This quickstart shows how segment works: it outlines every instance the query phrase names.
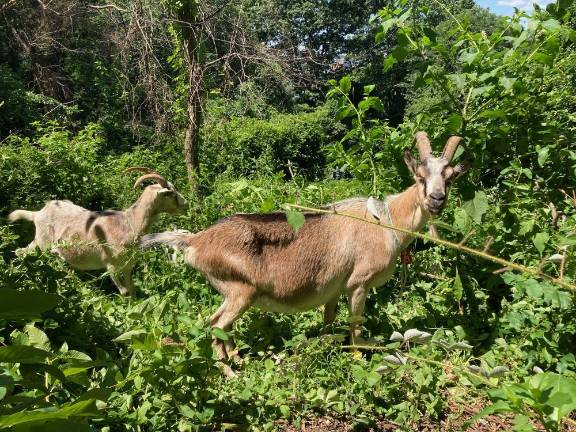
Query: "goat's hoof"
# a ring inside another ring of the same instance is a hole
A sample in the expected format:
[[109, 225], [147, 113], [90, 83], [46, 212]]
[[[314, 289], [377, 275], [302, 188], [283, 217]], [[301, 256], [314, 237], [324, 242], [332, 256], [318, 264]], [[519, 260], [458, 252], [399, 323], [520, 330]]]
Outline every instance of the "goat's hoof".
[[132, 291], [128, 290], [124, 288], [119, 288], [119, 292], [122, 297], [133, 297], [135, 293]]
[[238, 375], [229, 365], [221, 361], [218, 361], [217, 364], [218, 368], [221, 369], [227, 379], [229, 379], [236, 378]]
[[229, 361], [234, 364], [236, 364], [238, 365], [242, 363], [242, 359], [236, 350], [231, 353], [228, 354]]

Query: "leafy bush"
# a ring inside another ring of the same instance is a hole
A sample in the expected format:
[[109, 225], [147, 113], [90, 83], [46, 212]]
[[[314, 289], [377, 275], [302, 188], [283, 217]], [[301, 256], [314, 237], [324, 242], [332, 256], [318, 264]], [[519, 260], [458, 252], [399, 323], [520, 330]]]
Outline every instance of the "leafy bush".
[[288, 177], [298, 174], [310, 179], [323, 177], [325, 161], [322, 149], [336, 132], [328, 109], [320, 108], [315, 111], [295, 114], [274, 114], [267, 120], [251, 118], [216, 119], [210, 122], [205, 129], [202, 159], [203, 170], [210, 180], [215, 175], [226, 173], [231, 176], [258, 176], [282, 172]]

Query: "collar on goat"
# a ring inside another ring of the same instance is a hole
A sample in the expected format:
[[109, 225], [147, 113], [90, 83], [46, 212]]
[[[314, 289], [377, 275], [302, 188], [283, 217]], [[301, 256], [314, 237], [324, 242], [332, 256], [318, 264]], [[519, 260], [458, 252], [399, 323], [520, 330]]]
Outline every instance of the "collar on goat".
[[[388, 202], [389, 199], [395, 197], [395, 195], [391, 195], [383, 201], [376, 201], [373, 197], [369, 197], [366, 205], [368, 210], [377, 220], [381, 220], [380, 214], [383, 212], [385, 214], [387, 221], [388, 225], [394, 226], [389, 209]], [[401, 244], [396, 231], [392, 230], [395, 246], [397, 248], [399, 248]], [[382, 212], [377, 208], [382, 204]]]

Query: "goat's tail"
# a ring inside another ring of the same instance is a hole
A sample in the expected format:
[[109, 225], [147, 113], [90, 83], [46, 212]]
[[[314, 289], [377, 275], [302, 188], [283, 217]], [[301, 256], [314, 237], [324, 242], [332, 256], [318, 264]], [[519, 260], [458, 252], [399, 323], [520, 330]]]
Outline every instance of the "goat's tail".
[[190, 241], [195, 235], [187, 231], [181, 230], [182, 231], [177, 231], [157, 233], [150, 234], [143, 236], [140, 242], [140, 248], [148, 248], [158, 244], [166, 244], [177, 248], [183, 250], [190, 246]]
[[19, 209], [12, 212], [8, 215], [8, 219], [10, 222], [14, 222], [21, 219], [26, 220], [32, 222], [34, 222], [36, 215], [37, 212]]

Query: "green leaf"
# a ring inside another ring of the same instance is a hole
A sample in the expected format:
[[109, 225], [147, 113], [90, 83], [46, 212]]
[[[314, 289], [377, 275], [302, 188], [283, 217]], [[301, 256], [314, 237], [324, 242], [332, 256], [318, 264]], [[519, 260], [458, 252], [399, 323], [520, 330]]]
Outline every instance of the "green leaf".
[[281, 414], [283, 418], [289, 418], [291, 414], [291, 412], [289, 406], [285, 405], [280, 405], [279, 409]]
[[132, 342], [130, 341], [135, 338], [141, 336], [147, 333], [147, 331], [143, 329], [135, 329], [137, 330], [132, 330], [124, 333], [112, 340], [115, 342], [126, 343]]
[[345, 105], [338, 109], [335, 115], [335, 119], [339, 121], [344, 119], [356, 115], [355, 110], [353, 106], [349, 105]]
[[384, 110], [384, 106], [381, 101], [378, 97], [369, 97], [364, 99], [360, 102], [358, 106], [361, 111], [366, 111], [369, 109], [373, 109], [379, 112], [383, 112]]
[[275, 205], [274, 200], [270, 198], [265, 198], [262, 202], [260, 207], [260, 211], [263, 213], [270, 213], [273, 209], [274, 211]]
[[39, 291], [21, 291], [9, 288], [0, 288], [0, 318], [23, 318], [38, 317], [43, 313], [55, 307], [60, 302], [60, 297], [56, 295]]
[[456, 275], [453, 281], [453, 294], [456, 301], [459, 302], [461, 301], [463, 293], [463, 287], [460, 276], [459, 275], [458, 269], [456, 269]]
[[449, 131], [455, 133], [459, 132], [462, 126], [463, 122], [461, 115], [455, 113], [451, 115], [450, 115], [447, 120], [447, 127]]
[[286, 214], [288, 223], [290, 224], [295, 231], [296, 232], [298, 232], [305, 222], [305, 218], [304, 214], [298, 211], [292, 210], [288, 210]]
[[229, 336], [227, 332], [222, 329], [217, 327], [213, 327], [211, 330], [212, 335], [219, 339], [224, 341], [228, 341], [229, 340]]
[[25, 328], [25, 332], [28, 334], [29, 344], [35, 347], [46, 351], [50, 351], [51, 347], [50, 342], [46, 334], [41, 330], [37, 328], [32, 325], [26, 325]]
[[465, 52], [460, 56], [459, 61], [463, 63], [467, 63], [469, 65], [473, 63], [479, 53], [476, 51], [471, 51], [469, 52]]
[[478, 117], [483, 118], [492, 118], [490, 119], [499, 118], [504, 118], [506, 117], [506, 113], [502, 110], [497, 109], [495, 110], [486, 110], [481, 112], [478, 116]]
[[562, 26], [557, 20], [553, 19], [549, 19], [543, 22], [542, 23], [542, 27], [546, 29], [546, 30], [553, 31], [559, 30], [563, 27]]
[[43, 409], [31, 411], [23, 411], [10, 415], [0, 417], [0, 426], [5, 428], [27, 423], [43, 422], [51, 420], [62, 419], [68, 419], [74, 417], [94, 417], [102, 414], [97, 408], [95, 399], [89, 399], [62, 406], [60, 409], [50, 410]]
[[488, 199], [486, 194], [482, 191], [476, 191], [473, 199], [468, 201], [464, 203], [463, 207], [467, 214], [478, 224], [480, 224], [482, 220], [482, 216], [485, 214], [488, 209]]
[[537, 233], [533, 238], [532, 240], [533, 242], [540, 254], [542, 254], [546, 245], [549, 240], [549, 234], [545, 232], [540, 232], [542, 233]]
[[373, 83], [372, 85], [368, 85], [364, 86], [364, 95], [368, 96], [375, 88], [375, 86]]
[[553, 392], [550, 397], [546, 400], [546, 404], [553, 407], [557, 408], [561, 408], [564, 406], [570, 406], [574, 405], [575, 401], [571, 394], [561, 392]]
[[37, 363], [42, 363], [52, 356], [50, 352], [32, 346], [22, 345], [12, 345], [8, 346], [0, 347], [0, 362], [11, 363], [22, 363], [26, 364]]
[[499, 84], [507, 90], [510, 90], [513, 86], [516, 81], [516, 78], [504, 77], [500, 77], [499, 80]]
[[494, 87], [493, 85], [486, 85], [488, 86], [484, 86], [473, 88], [472, 90], [470, 99], [473, 99], [478, 96], [483, 96], [490, 92]]
[[532, 58], [535, 62], [550, 66], [552, 66], [554, 61], [554, 58], [550, 55], [543, 53], [540, 52], [533, 55]]
[[397, 61], [393, 54], [389, 54], [385, 59], [383, 63], [383, 68], [385, 72], [389, 71], [394, 65]]
[[366, 381], [368, 386], [371, 387], [375, 386], [379, 382], [381, 378], [381, 374], [375, 371], [371, 371], [366, 374]]
[[538, 163], [540, 167], [543, 167], [548, 159], [549, 154], [550, 150], [550, 147], [546, 146], [547, 147], [543, 147], [538, 150]]
[[12, 432], [61, 432], [65, 431], [82, 432], [94, 432], [85, 418], [75, 418], [68, 420], [51, 420], [46, 422], [26, 423], [15, 426], [9, 430]]
[[349, 76], [344, 76], [344, 77], [340, 79], [339, 85], [340, 89], [344, 94], [348, 94], [351, 88], [351, 80]]
[[457, 89], [460, 90], [464, 89], [466, 85], [466, 78], [464, 74], [452, 74], [448, 75], [448, 77], [454, 84]]

